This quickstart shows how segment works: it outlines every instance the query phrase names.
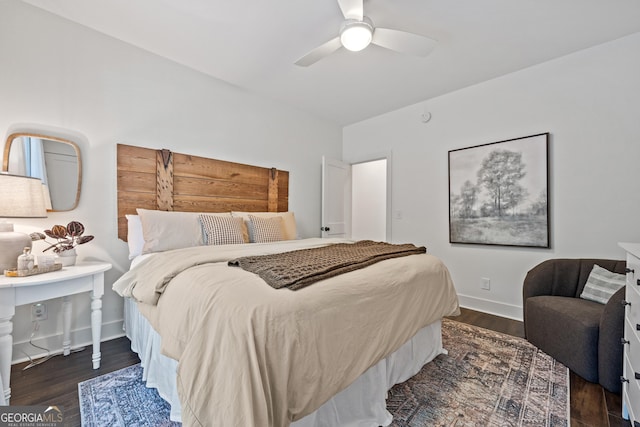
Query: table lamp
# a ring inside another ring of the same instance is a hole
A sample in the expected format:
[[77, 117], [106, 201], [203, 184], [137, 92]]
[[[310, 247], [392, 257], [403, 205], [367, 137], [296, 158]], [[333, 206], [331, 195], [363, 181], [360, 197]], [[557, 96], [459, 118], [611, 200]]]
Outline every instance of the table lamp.
[[31, 248], [32, 244], [30, 236], [24, 233], [15, 232], [12, 223], [7, 222], [4, 218], [39, 218], [46, 217], [46, 209], [42, 181], [35, 178], [0, 173], [0, 274], [3, 274], [5, 269], [15, 269], [17, 265], [17, 257], [22, 254], [25, 247]]

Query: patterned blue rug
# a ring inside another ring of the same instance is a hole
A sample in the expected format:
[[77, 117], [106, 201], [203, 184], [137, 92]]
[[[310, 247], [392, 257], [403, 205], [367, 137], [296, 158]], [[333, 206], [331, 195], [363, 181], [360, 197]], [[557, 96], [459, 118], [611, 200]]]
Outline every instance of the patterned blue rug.
[[[449, 355], [440, 355], [432, 362], [428, 364], [415, 376], [404, 383], [395, 385], [389, 392], [387, 408], [394, 418], [391, 427], [458, 426], [510, 426], [519, 427], [532, 426], [565, 427], [569, 425], [569, 376], [568, 369], [523, 339], [444, 319], [442, 330], [444, 348], [449, 350]], [[139, 364], [79, 383], [81, 421], [83, 426], [101, 427], [112, 426], [140, 426], [157, 427], [182, 426], [169, 420], [170, 407], [153, 388], [147, 388], [142, 380], [142, 369]]]
[[181, 426], [181, 423], [169, 421], [170, 405], [158, 395], [156, 388], [147, 388], [142, 378], [142, 367], [138, 364], [132, 366], [82, 382], [78, 384], [81, 419], [82, 426], [93, 427], [121, 426], [132, 427], [168, 427]]

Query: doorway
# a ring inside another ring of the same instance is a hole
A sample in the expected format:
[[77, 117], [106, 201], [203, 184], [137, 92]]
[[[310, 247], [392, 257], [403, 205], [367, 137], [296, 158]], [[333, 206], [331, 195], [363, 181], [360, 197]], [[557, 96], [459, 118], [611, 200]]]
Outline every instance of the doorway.
[[350, 165], [352, 169], [351, 238], [355, 240], [362, 240], [387, 241], [387, 158]]
[[322, 237], [345, 237], [357, 240], [391, 241], [390, 154], [362, 161], [349, 163], [323, 157], [322, 180]]

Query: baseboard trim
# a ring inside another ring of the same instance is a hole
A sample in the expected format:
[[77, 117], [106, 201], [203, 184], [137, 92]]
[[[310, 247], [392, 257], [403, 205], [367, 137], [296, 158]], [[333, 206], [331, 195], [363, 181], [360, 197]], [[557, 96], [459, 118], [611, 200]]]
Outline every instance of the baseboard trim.
[[[29, 361], [27, 354], [34, 360], [47, 355], [47, 352], [39, 349], [33, 346], [27, 341], [21, 342], [14, 342], [13, 347], [12, 360], [11, 364], [15, 364]], [[57, 354], [62, 353], [62, 334], [55, 334], [47, 336], [34, 338], [32, 342], [37, 345], [49, 349], [49, 354]], [[111, 322], [102, 324], [101, 338], [101, 342], [107, 341], [124, 336], [123, 323], [123, 319]], [[71, 336], [72, 350], [75, 349], [92, 345], [92, 339], [91, 326], [71, 331]], [[90, 354], [87, 363], [91, 363]]]
[[483, 312], [486, 313], [519, 321], [523, 321], [523, 311], [522, 306], [518, 306], [489, 300], [465, 295], [458, 294], [459, 303], [461, 307]]

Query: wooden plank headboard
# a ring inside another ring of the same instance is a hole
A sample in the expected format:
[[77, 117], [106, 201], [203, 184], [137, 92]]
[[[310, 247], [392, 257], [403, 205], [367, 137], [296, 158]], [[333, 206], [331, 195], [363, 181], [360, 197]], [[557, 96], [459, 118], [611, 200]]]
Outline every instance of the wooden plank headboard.
[[118, 213], [118, 238], [127, 241], [127, 223], [125, 215], [136, 214], [136, 208], [183, 211], [190, 212], [227, 212], [231, 211], [274, 212], [284, 212], [288, 210], [288, 193], [289, 173], [284, 171], [176, 153], [165, 150], [158, 150], [117, 144], [117, 191]]

